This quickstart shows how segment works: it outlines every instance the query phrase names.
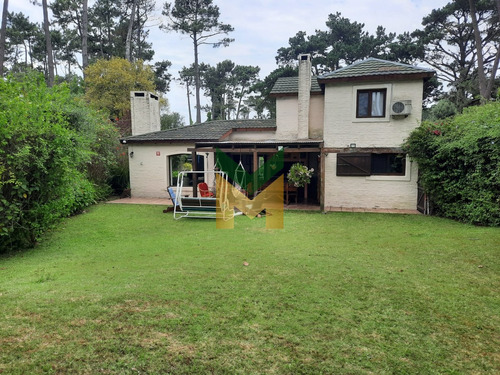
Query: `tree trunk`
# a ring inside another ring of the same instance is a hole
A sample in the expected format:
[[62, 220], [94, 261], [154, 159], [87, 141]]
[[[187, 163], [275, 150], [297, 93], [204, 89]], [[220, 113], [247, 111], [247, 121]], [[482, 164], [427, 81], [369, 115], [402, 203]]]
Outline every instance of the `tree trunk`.
[[475, 41], [477, 54], [478, 72], [479, 90], [481, 98], [481, 103], [484, 103], [491, 98], [491, 93], [487, 92], [487, 81], [484, 69], [483, 53], [482, 48], [482, 44], [480, 32], [477, 19], [476, 11], [475, 0], [469, 0], [469, 3], [471, 15], [471, 19], [473, 27]]
[[88, 65], [88, 0], [83, 0], [82, 17], [82, 67], [84, 72], [86, 71], [85, 70]]
[[500, 59], [500, 47], [499, 45], [497, 52], [495, 60], [493, 65], [492, 72], [492, 73], [488, 81], [487, 90], [490, 94], [491, 97], [491, 92], [492, 92], [496, 77], [496, 73], [499, 67]]
[[129, 22], [126, 40], [126, 44], [125, 59], [131, 62], [131, 48], [132, 34], [135, 16], [135, 10], [137, 6], [137, 0], [134, 0], [133, 4], [132, 4], [130, 20]]
[[47, 0], [42, 0], [43, 13], [44, 23], [44, 30], [46, 39], [47, 65], [48, 71], [47, 86], [52, 87], [54, 83], [54, 64], [52, 48], [51, 38], [49, 26], [48, 11]]
[[195, 34], [193, 38], [194, 44], [194, 56], [195, 60], [194, 64], [195, 74], [195, 86], [196, 108], [196, 123], [201, 123], [201, 111], [200, 88], [200, 74], [199, 70], [198, 49], [198, 42], [196, 34]]
[[0, 78], [3, 77], [4, 67], [5, 53], [6, 31], [6, 27], [8, 11], [8, 0], [4, 0], [2, 16], [2, 21], [0, 35]]
[[189, 85], [186, 81], [187, 95], [188, 108], [189, 118], [189, 125], [192, 125], [193, 123], [192, 117], [192, 113], [190, 99], [190, 94]]
[[240, 97], [238, 102], [236, 114], [236, 119], [239, 119], [241, 107], [242, 101], [244, 94], [245, 86], [243, 86], [240, 93]]

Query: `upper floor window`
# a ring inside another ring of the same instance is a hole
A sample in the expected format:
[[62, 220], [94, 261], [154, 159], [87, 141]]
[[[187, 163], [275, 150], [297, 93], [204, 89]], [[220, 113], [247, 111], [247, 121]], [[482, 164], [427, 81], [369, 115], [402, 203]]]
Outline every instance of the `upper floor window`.
[[357, 91], [356, 114], [356, 118], [384, 118], [385, 116], [387, 89], [375, 89], [359, 90]]

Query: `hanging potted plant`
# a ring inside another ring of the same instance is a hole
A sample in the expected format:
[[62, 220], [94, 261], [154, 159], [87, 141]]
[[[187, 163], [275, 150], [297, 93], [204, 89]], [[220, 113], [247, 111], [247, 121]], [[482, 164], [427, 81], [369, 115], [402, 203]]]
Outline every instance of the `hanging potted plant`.
[[310, 182], [314, 170], [313, 168], [309, 169], [304, 165], [300, 163], [294, 163], [290, 169], [287, 176], [289, 183], [292, 183], [296, 187], [303, 187]]
[[307, 184], [309, 184], [314, 170], [313, 168], [309, 169], [304, 165], [300, 163], [294, 163], [290, 169], [287, 176], [289, 184], [291, 183], [296, 187], [304, 187], [304, 200], [307, 204], [308, 199], [307, 192]]

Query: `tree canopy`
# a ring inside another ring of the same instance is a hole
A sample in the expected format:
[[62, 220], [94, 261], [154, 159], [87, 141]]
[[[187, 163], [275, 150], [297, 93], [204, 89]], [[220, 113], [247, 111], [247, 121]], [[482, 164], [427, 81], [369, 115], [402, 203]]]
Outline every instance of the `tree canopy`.
[[289, 46], [278, 49], [276, 60], [279, 66], [295, 65], [297, 57], [300, 53], [311, 53], [313, 69], [316, 75], [338, 69], [343, 66], [351, 64], [358, 60], [369, 57], [373, 57], [409, 63], [413, 62], [423, 54], [409, 39], [409, 33], [403, 34], [396, 37], [395, 33], [386, 33], [385, 27], [379, 26], [374, 35], [364, 30], [365, 25], [341, 16], [341, 13], [329, 14], [326, 24], [327, 30], [316, 30], [315, 34], [308, 36], [305, 32], [301, 31], [289, 39]]
[[[423, 28], [412, 33], [415, 40], [425, 52], [423, 60], [438, 71], [439, 78], [451, 87], [450, 97], [459, 110], [470, 104], [479, 93], [478, 69], [478, 50], [474, 32], [471, 9], [468, 0], [455, 0], [441, 8], [435, 9], [422, 20]], [[475, 3], [475, 17], [478, 27], [482, 65], [483, 71], [490, 81], [490, 94], [493, 89], [500, 56], [500, 21], [497, 8], [494, 0], [480, 0]]]
[[225, 35], [234, 30], [232, 26], [219, 21], [220, 14], [219, 7], [212, 4], [212, 0], [176, 0], [173, 2], [166, 2], [164, 5], [163, 14], [168, 17], [169, 21], [164, 27], [165, 30], [179, 32], [188, 35], [191, 39], [193, 44], [194, 60], [193, 68], [194, 68], [195, 93], [196, 103], [196, 122], [201, 123], [201, 102], [200, 98], [201, 80], [199, 65], [199, 47], [202, 45], [212, 45], [213, 47], [226, 46], [235, 40], [227, 37], [223, 37], [215, 40], [212, 39]]
[[116, 57], [109, 60], [102, 59], [93, 64], [89, 65], [85, 72], [86, 98], [95, 108], [107, 110], [112, 117], [121, 117], [130, 109], [130, 91], [155, 91], [154, 74], [150, 66], [144, 64], [142, 60], [131, 62], [125, 59]]

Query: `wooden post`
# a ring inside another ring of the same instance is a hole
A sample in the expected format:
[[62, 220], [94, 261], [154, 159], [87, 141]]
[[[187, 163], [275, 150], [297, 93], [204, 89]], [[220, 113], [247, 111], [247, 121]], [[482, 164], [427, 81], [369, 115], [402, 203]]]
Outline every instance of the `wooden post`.
[[254, 150], [253, 153], [253, 185], [252, 187], [253, 193], [254, 198], [257, 194], [258, 174], [257, 175], [258, 165], [258, 155], [257, 150]]
[[325, 156], [326, 154], [322, 151], [320, 151], [320, 171], [319, 175], [320, 181], [319, 180], [320, 188], [320, 207], [321, 211], [324, 211], [325, 209], [324, 194], [325, 196]]
[[192, 151], [192, 167], [195, 172], [193, 175], [193, 197], [197, 197], [197, 189], [198, 179], [198, 175], [196, 172], [198, 168], [197, 163], [197, 158], [196, 151]]

